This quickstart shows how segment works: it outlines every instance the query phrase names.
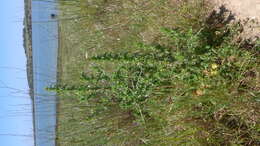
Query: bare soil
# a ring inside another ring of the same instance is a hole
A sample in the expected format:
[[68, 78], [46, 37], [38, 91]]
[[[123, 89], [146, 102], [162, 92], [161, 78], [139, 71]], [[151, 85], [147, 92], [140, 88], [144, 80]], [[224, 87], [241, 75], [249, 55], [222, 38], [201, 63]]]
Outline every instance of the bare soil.
[[249, 38], [253, 38], [260, 37], [260, 29], [259, 25], [260, 19], [260, 0], [214, 0], [216, 7], [217, 8], [223, 5], [235, 15], [236, 20], [241, 20], [244, 24], [244, 31], [243, 36], [248, 39]]
[[219, 5], [223, 5], [223, 4], [235, 14], [238, 18], [243, 19], [248, 19], [246, 18], [253, 19], [259, 19], [260, 21], [260, 0], [216, 0], [216, 4]]

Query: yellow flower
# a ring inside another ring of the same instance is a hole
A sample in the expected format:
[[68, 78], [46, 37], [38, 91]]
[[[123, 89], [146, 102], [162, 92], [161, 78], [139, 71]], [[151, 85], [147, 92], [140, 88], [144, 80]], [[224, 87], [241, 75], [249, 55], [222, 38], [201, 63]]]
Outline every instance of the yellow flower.
[[214, 62], [211, 66], [212, 69], [214, 70], [218, 68], [218, 65], [215, 63]]
[[211, 75], [217, 75], [218, 72], [216, 71], [211, 71]]

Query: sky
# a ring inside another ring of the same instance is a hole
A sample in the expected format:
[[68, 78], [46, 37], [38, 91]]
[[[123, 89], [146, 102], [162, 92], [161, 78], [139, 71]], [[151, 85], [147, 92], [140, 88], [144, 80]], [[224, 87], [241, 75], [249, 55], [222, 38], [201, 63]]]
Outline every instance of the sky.
[[33, 146], [33, 132], [31, 106], [31, 100], [28, 94], [28, 86], [26, 76], [26, 60], [23, 45], [23, 40], [22, 36], [24, 11], [23, 0], [1, 0], [0, 3], [0, 146]]

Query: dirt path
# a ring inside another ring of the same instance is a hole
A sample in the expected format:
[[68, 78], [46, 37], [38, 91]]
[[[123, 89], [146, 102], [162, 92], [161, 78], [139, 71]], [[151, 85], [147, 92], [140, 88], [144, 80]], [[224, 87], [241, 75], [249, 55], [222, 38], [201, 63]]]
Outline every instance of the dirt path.
[[[244, 36], [245, 38], [260, 37], [260, 23], [259, 25], [260, 19], [260, 0], [215, 0], [216, 7], [223, 5], [234, 14], [236, 19], [242, 20], [246, 23], [245, 26], [245, 31], [243, 36]], [[252, 22], [254, 23], [247, 23], [248, 21]]]

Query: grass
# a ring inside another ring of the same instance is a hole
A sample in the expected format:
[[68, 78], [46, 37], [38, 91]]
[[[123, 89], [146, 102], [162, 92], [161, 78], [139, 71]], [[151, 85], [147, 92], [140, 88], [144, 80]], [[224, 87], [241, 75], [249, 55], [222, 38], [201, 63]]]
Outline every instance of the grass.
[[[233, 40], [242, 26], [237, 23], [229, 25], [229, 20], [223, 19], [225, 11], [215, 12], [210, 13], [211, 6], [205, 1], [197, 0], [179, 2], [172, 0], [129, 1], [125, 2], [117, 0], [113, 1], [101, 0], [90, 1], [84, 0], [76, 0], [72, 1], [60, 1], [60, 62], [60, 84], [49, 89], [57, 91], [60, 96], [58, 120], [58, 135], [57, 140], [58, 144], [63, 146], [104, 145], [258, 145], [260, 136], [259, 116], [259, 68], [259, 45], [249, 50]], [[86, 51], [89, 57], [85, 58]]]

